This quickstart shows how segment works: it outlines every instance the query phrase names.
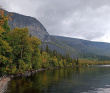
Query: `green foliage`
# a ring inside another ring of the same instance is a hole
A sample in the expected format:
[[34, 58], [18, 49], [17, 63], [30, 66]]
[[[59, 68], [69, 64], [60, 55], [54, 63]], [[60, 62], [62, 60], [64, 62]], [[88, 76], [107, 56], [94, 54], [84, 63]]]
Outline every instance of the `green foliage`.
[[48, 45], [46, 45], [46, 51], [48, 54], [49, 50]]
[[[41, 68], [42, 63], [41, 60], [41, 56], [40, 51], [38, 47], [40, 43], [40, 40], [37, 38], [33, 36], [33, 37], [28, 36], [28, 32], [29, 32], [27, 28], [18, 28], [12, 29], [14, 30], [5, 34], [3, 33], [5, 32], [3, 28], [3, 27], [0, 26], [0, 72], [3, 74], [9, 74], [20, 73], [24, 73], [24, 71], [28, 70]], [[7, 36], [7, 39], [5, 40], [4, 41], [4, 36]]]
[[40, 53], [42, 54], [43, 50], [41, 45]]
[[84, 59], [79, 59], [79, 66], [83, 66], [94, 65], [106, 65], [110, 64], [110, 61], [106, 61], [108, 60], [104, 61], [99, 61], [95, 59], [94, 60]]
[[78, 67], [79, 65], [79, 61], [77, 57], [76, 64]]
[[18, 62], [22, 62], [18, 60], [21, 60], [25, 62], [25, 63], [29, 63], [31, 61], [32, 51], [30, 41], [31, 43], [31, 39], [28, 35], [28, 29], [26, 28], [21, 28], [23, 29], [17, 28], [16, 27], [13, 31], [8, 34], [9, 41], [8, 39], [8, 41], [11, 47], [13, 48], [12, 55], [13, 62], [16, 62], [17, 68], [18, 69], [20, 69], [20, 63]]
[[63, 55], [58, 52], [55, 50], [51, 51], [48, 47], [48, 45], [46, 45], [45, 53], [44, 51], [42, 54], [42, 67], [45, 68], [57, 67], [61, 67], [74, 66], [74, 63], [76, 66], [76, 60], [74, 60], [71, 58], [70, 58], [69, 54]]
[[32, 47], [33, 51], [32, 56], [32, 58], [31, 62], [32, 60], [32, 65], [33, 69], [36, 69], [41, 68], [41, 63], [42, 65], [41, 60], [41, 56], [40, 51], [38, 46], [41, 44], [40, 40], [34, 36], [33, 36], [31, 40]]
[[6, 34], [11, 31], [9, 26], [8, 23], [7, 25], [8, 21], [7, 19], [4, 23], [4, 25], [2, 25], [3, 29], [5, 30], [5, 34]]
[[3, 28], [0, 26], [0, 67], [1, 73], [5, 74], [6, 72], [7, 74], [6, 69], [7, 65], [10, 59], [9, 57], [12, 50], [12, 49], [9, 45], [7, 41], [3, 39], [4, 37], [3, 33], [5, 32]]
[[51, 51], [51, 49], [50, 51], [48, 45], [46, 45], [46, 49], [44, 53], [42, 48], [42, 46], [40, 51], [39, 46], [41, 44], [40, 40], [37, 37], [29, 35], [28, 36], [29, 32], [28, 28], [15, 28], [11, 31], [10, 32], [10, 28], [7, 23], [8, 22], [8, 18], [6, 15], [5, 17], [2, 10], [0, 13], [1, 13], [0, 20], [1, 20], [0, 27], [0, 72], [3, 74], [8, 74], [23, 73], [27, 70], [33, 70], [38, 69], [43, 67], [44, 68], [61, 67], [71, 66], [70, 63], [72, 63], [72, 60], [70, 60], [71, 58], [70, 59], [69, 55], [65, 57], [65, 55], [61, 55], [60, 53], [55, 50]]

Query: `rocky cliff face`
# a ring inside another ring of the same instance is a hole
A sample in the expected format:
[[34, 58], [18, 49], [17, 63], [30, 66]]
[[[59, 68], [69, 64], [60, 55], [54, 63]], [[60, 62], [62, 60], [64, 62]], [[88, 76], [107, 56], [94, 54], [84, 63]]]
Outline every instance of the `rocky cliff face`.
[[49, 35], [44, 26], [35, 18], [29, 16], [25, 16], [20, 14], [15, 13], [11, 13], [13, 14], [12, 18], [13, 19], [9, 21], [8, 24], [10, 25], [11, 29], [16, 28], [14, 27], [25, 28], [23, 27], [28, 27], [29, 31], [30, 31], [29, 34], [31, 34], [33, 37], [33, 35], [39, 38], [41, 41], [46, 42], [51, 42], [51, 40]]

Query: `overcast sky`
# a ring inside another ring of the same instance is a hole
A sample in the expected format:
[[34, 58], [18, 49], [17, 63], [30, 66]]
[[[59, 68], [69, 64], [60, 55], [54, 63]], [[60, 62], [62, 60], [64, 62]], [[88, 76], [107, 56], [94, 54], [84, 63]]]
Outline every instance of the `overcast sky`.
[[15, 12], [26, 15], [34, 17], [38, 19], [44, 26], [47, 30], [50, 35], [57, 35], [69, 37], [78, 38], [95, 41], [108, 42], [110, 42], [110, 0], [0, 0], [0, 5], [7, 10], [11, 12]]

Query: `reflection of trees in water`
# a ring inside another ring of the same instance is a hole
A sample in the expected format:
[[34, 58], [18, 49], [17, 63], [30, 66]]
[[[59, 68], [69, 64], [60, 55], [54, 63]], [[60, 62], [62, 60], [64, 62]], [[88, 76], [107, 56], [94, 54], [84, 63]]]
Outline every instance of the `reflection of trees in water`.
[[78, 84], [83, 84], [84, 82], [82, 78], [87, 78], [87, 76], [92, 77], [92, 76], [96, 76], [99, 73], [105, 73], [106, 71], [110, 71], [110, 68], [106, 68], [90, 67], [75, 67], [77, 68], [73, 67], [75, 68], [65, 68], [57, 69], [42, 71], [35, 74], [29, 77], [14, 78], [14, 79], [10, 81], [8, 89], [9, 90], [11, 91], [7, 93], [37, 93], [35, 92], [39, 93], [43, 93], [45, 91], [49, 91], [47, 92], [50, 93], [48, 92], [52, 90], [50, 89], [54, 89], [55, 86], [56, 88], [59, 84], [63, 84], [63, 82], [67, 81], [69, 83], [73, 83], [77, 85]]
[[71, 79], [72, 72], [71, 68], [69, 71], [67, 68], [61, 68], [63, 69], [58, 69], [48, 70], [40, 72], [37, 73], [29, 77], [14, 78], [14, 79], [10, 81], [9, 85], [8, 90], [12, 90], [11, 91], [10, 93], [22, 93], [20, 92], [24, 93], [26, 89], [31, 90], [31, 88], [35, 88], [36, 90], [33, 91], [38, 91], [38, 90], [40, 91], [36, 93], [40, 93], [43, 88], [46, 89], [51, 89], [52, 85], [57, 84], [61, 82], [63, 82], [64, 79]]

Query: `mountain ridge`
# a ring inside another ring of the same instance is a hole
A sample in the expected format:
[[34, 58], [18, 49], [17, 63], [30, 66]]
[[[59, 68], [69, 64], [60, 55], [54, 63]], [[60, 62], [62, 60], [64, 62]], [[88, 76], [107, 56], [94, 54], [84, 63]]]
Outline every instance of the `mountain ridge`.
[[110, 44], [109, 42], [107, 42], [95, 41], [84, 39], [71, 37], [65, 36], [59, 36], [55, 35], [51, 35], [49, 36], [58, 37], [62, 37], [71, 39], [75, 39], [80, 40], [93, 42], [100, 43], [105, 43]]
[[[52, 41], [60, 46], [66, 46], [70, 48], [70, 49], [67, 49], [67, 52], [69, 50], [71, 54], [71, 52], [72, 52], [76, 54], [86, 54], [84, 53], [89, 54], [100, 55], [105, 56], [109, 56], [110, 58], [110, 43], [100, 42], [94, 42], [87, 40], [80, 39], [74, 38], [69, 38], [71, 37], [67, 38], [69, 37], [55, 36], [51, 35], [51, 37]], [[71, 51], [71, 50], [75, 50], [76, 51]]]

